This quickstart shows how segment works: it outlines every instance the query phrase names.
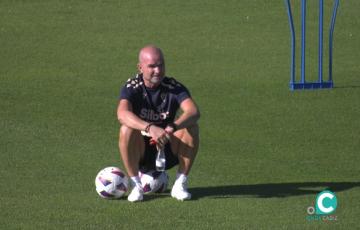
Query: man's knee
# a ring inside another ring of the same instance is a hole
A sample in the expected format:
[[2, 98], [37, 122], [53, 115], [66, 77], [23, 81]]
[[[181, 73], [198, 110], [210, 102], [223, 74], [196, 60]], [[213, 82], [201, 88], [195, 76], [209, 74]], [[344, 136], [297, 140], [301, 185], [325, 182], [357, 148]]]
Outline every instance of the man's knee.
[[180, 130], [174, 133], [174, 140], [172, 141], [173, 149], [177, 149], [175, 151], [181, 146], [192, 148], [198, 146], [199, 142], [199, 128], [198, 124], [196, 124]]
[[131, 135], [134, 130], [134, 129], [131, 128], [125, 125], [122, 125], [120, 128], [120, 137], [122, 137], [126, 136]]
[[129, 127], [125, 125], [122, 125], [120, 128], [119, 143], [121, 149], [121, 146], [125, 147], [127, 149], [134, 150], [132, 151], [138, 152], [141, 154], [144, 150], [144, 140], [142, 136], [140, 131]]
[[119, 141], [122, 142], [132, 142], [139, 143], [141, 139], [142, 141], [142, 136], [140, 132], [141, 131], [136, 130], [125, 125], [122, 125], [120, 128]]
[[194, 125], [188, 127], [181, 130], [179, 130], [179, 135], [176, 135], [181, 139], [197, 139], [199, 135], [199, 128], [198, 124], [194, 124]]
[[190, 134], [191, 136], [196, 137], [199, 135], [199, 127], [197, 123], [187, 128], [187, 130]]
[[142, 133], [138, 130], [132, 128], [125, 125], [122, 125], [120, 128], [120, 136], [140, 136], [141, 134]]

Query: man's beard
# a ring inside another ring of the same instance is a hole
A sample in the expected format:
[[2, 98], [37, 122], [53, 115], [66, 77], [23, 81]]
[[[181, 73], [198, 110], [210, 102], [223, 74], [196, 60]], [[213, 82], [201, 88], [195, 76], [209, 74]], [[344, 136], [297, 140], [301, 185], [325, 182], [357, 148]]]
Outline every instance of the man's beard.
[[161, 82], [162, 78], [163, 77], [152, 77], [150, 80], [151, 83], [156, 84], [160, 82]]

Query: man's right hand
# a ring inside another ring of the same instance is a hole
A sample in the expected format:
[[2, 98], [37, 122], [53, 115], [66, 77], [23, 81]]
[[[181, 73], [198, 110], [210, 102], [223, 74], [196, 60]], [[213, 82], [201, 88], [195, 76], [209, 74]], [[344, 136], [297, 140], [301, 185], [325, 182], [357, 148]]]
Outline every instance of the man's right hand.
[[170, 137], [163, 128], [159, 127], [155, 125], [151, 125], [149, 131], [149, 133], [152, 138], [152, 140], [155, 140], [157, 147], [160, 149], [164, 148], [166, 144], [170, 139]]

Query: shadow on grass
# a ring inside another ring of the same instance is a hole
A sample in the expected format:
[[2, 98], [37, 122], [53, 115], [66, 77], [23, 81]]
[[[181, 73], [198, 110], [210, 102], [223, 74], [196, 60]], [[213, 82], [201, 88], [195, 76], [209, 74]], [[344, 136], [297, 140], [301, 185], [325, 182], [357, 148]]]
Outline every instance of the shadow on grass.
[[360, 187], [360, 182], [302, 182], [300, 183], [281, 183], [265, 184], [243, 185], [230, 185], [214, 187], [201, 187], [189, 188], [189, 192], [192, 193], [192, 199], [195, 200], [207, 197], [212, 198], [224, 198], [245, 197], [268, 198], [277, 198], [306, 195], [312, 194], [316, 194], [324, 190], [329, 190], [336, 193], [342, 191], [351, 189], [356, 187]]
[[355, 89], [359, 88], [360, 90], [360, 85], [341, 85], [339, 86], [334, 86], [334, 89]]

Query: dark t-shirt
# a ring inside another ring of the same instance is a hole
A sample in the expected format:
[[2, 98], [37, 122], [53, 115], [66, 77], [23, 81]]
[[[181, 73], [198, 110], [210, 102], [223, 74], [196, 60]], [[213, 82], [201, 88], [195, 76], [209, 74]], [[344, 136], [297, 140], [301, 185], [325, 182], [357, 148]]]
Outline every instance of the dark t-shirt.
[[180, 106], [181, 102], [188, 98], [192, 97], [187, 89], [187, 88], [173, 78], [168, 77], [164, 77], [160, 85], [156, 89], [152, 89], [145, 87], [142, 75], [138, 74], [133, 78], [129, 79], [122, 88], [120, 94], [120, 99], [127, 99], [132, 105], [133, 113], [145, 121], [153, 123], [164, 128], [168, 124], [174, 121], [176, 113]]

